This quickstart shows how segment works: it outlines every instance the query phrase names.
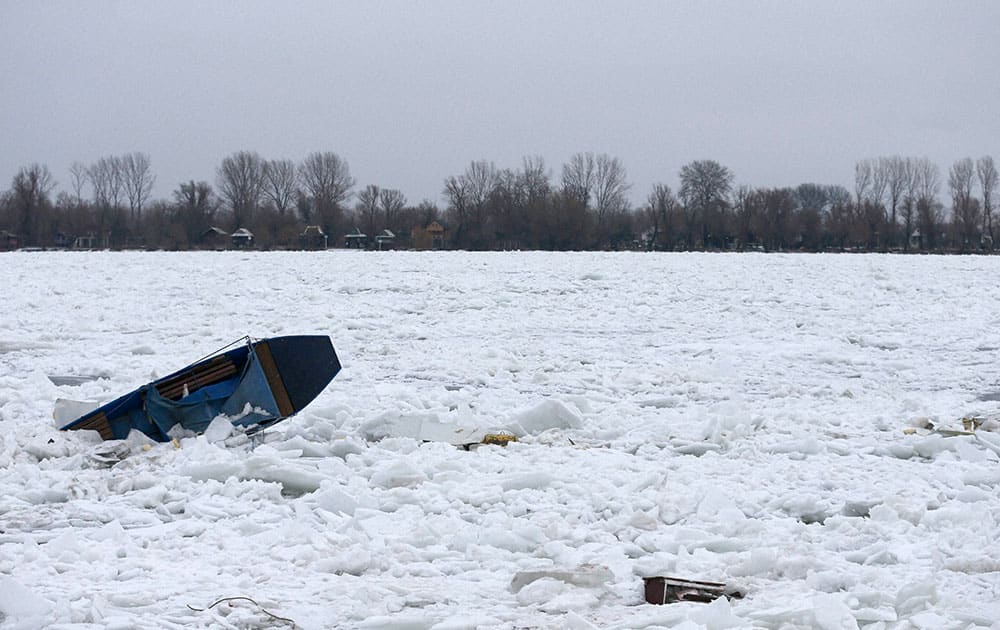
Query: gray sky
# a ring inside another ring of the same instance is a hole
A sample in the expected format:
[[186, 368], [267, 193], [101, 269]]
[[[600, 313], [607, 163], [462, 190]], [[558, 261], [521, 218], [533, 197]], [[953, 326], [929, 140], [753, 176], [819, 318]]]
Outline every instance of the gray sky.
[[557, 180], [563, 163], [576, 151], [617, 155], [628, 169], [633, 203], [642, 203], [655, 181], [676, 187], [679, 167], [695, 159], [714, 159], [731, 168], [739, 185], [780, 186], [811, 182], [851, 185], [857, 159], [897, 154], [931, 158], [945, 173], [956, 158], [1000, 154], [1000, 1], [675, 2], [28, 2], [0, 1], [0, 187], [7, 188], [18, 168], [36, 161], [48, 165], [62, 190], [70, 189], [69, 164], [132, 151], [148, 152], [158, 181], [153, 196], [167, 198], [180, 181], [205, 179], [213, 183], [222, 158], [240, 149], [256, 150], [264, 157], [300, 160], [314, 150], [333, 150], [348, 161], [359, 187], [372, 183], [402, 190], [412, 204], [426, 198], [439, 202], [444, 177], [460, 174], [471, 160], [486, 159], [513, 169], [525, 155], [542, 155]]

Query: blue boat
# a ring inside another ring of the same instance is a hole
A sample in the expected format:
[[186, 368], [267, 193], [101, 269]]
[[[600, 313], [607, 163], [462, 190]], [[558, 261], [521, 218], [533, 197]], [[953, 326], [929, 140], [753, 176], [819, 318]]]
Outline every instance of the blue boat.
[[285, 336], [258, 340], [245, 339], [239, 346], [198, 361], [167, 376], [149, 383], [102, 406], [63, 426], [61, 430], [96, 430], [104, 440], [123, 439], [135, 428], [156, 441], [170, 441], [170, 431], [178, 425], [200, 435], [219, 414], [228, 417], [233, 424], [254, 431], [268, 427], [299, 412], [322, 392], [342, 368], [329, 336]]

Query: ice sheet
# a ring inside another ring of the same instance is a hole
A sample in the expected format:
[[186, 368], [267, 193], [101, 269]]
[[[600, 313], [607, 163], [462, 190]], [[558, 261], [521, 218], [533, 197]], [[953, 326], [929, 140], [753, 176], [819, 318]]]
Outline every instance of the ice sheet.
[[[880, 623], [887, 627], [990, 627], [1000, 599], [1000, 487], [998, 435], [936, 434], [928, 426], [960, 428], [963, 415], [997, 416], [1000, 402], [980, 397], [1000, 389], [1000, 294], [995, 290], [1000, 258], [927, 256], [397, 252], [310, 252], [306, 253], [3, 253], [0, 316], [0, 578], [20, 595], [0, 595], [0, 627], [261, 627], [287, 617], [302, 627], [456, 628], [839, 627]], [[91, 433], [57, 433], [50, 418], [56, 399], [108, 400], [245, 335], [329, 334], [345, 368], [312, 406], [253, 441], [223, 431], [170, 444], [123, 442], [112, 459]], [[642, 577], [651, 573], [738, 584], [748, 596], [725, 605], [683, 604], [655, 607], [642, 602]], [[520, 442], [466, 451], [414, 432], [373, 436], [364, 429], [427, 419], [467, 427], [521, 427]], [[559, 575], [582, 565], [612, 576], [598, 588], [546, 576], [515, 593], [509, 587], [517, 574]], [[56, 387], [48, 374], [102, 374], [99, 380]], [[249, 597], [197, 612], [231, 595]]]

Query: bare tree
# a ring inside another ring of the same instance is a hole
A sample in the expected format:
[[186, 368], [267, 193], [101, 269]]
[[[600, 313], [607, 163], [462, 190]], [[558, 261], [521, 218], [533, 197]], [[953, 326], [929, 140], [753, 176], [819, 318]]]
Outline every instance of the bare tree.
[[828, 216], [830, 208], [830, 187], [813, 183], [800, 184], [794, 191], [794, 195], [798, 208], [798, 223], [797, 227], [799, 240], [798, 245], [804, 249], [815, 251], [823, 248], [822, 227]]
[[398, 234], [401, 230], [400, 217], [406, 205], [406, 197], [402, 192], [396, 189], [382, 189], [379, 196], [379, 208], [384, 227]]
[[564, 195], [573, 198], [585, 207], [589, 207], [595, 184], [595, 160], [592, 152], [574, 154], [568, 163], [562, 166], [562, 188]]
[[827, 186], [827, 192], [828, 204], [832, 207], [836, 205], [847, 206], [851, 201], [850, 191], [841, 186], [834, 185], [830, 186]]
[[800, 207], [805, 208], [813, 209], [819, 212], [823, 212], [828, 203], [828, 191], [827, 187], [819, 184], [811, 183], [805, 183], [798, 186], [795, 190], [795, 196]]
[[119, 156], [110, 156], [106, 159], [108, 166], [106, 170], [110, 173], [109, 182], [110, 204], [114, 209], [118, 209], [122, 207], [122, 198], [124, 191], [124, 168], [122, 160]]
[[469, 222], [466, 236], [469, 246], [476, 249], [481, 249], [487, 246], [487, 225], [489, 218], [489, 202], [494, 189], [498, 181], [498, 172], [494, 164], [485, 160], [472, 161], [462, 176], [469, 211], [468, 218]]
[[775, 188], [773, 189], [762, 189], [758, 192], [761, 196], [761, 216], [766, 218], [765, 226], [760, 231], [763, 238], [765, 248], [769, 251], [780, 251], [788, 248], [792, 245], [793, 233], [792, 235], [794, 213], [797, 207], [796, 193], [790, 188]]
[[646, 211], [652, 231], [647, 242], [647, 248], [651, 250], [657, 247], [665, 249], [672, 249], [674, 238], [674, 218], [678, 204], [677, 199], [669, 186], [661, 183], [656, 183], [648, 196]]
[[88, 181], [88, 170], [86, 165], [78, 161], [74, 161], [70, 167], [71, 181], [71, 185], [77, 206], [83, 204], [83, 190]]
[[543, 245], [544, 238], [542, 234], [551, 222], [553, 190], [552, 192], [551, 173], [546, 167], [544, 159], [539, 156], [527, 156], [522, 158], [521, 181], [521, 187], [524, 197], [524, 229], [526, 233], [526, 239], [534, 248]]
[[977, 161], [976, 168], [982, 196], [983, 228], [984, 234], [988, 234], [991, 248], [992, 248], [994, 236], [992, 225], [992, 202], [993, 196], [998, 184], [998, 173], [992, 156], [984, 156]]
[[247, 151], [240, 151], [223, 159], [221, 166], [217, 170], [217, 184], [221, 196], [227, 203], [232, 213], [235, 228], [245, 227], [252, 222], [262, 196], [264, 185], [264, 164], [258, 153]]
[[884, 199], [890, 176], [887, 168], [879, 161], [872, 161], [871, 174], [872, 172], [871, 185], [869, 195], [869, 201], [875, 206], [879, 208], [884, 208]]
[[13, 179], [11, 190], [11, 200], [13, 207], [13, 217], [14, 224], [27, 245], [34, 245], [41, 242], [40, 226], [50, 203], [49, 194], [56, 185], [47, 166], [36, 163], [20, 169]]
[[900, 209], [904, 231], [903, 238], [903, 250], [909, 252], [916, 224], [916, 211], [919, 194], [918, 190], [919, 182], [918, 166], [919, 160], [912, 158], [904, 158], [904, 175], [904, 187]]
[[380, 188], [375, 185], [368, 185], [357, 194], [357, 198], [356, 211], [359, 219], [360, 219], [369, 239], [374, 238], [377, 228], [379, 205]]
[[336, 234], [340, 228], [343, 205], [350, 197], [355, 180], [351, 177], [348, 162], [333, 152], [315, 152], [306, 157], [299, 167], [299, 177], [305, 191], [311, 200], [315, 214], [319, 217], [327, 234]]
[[448, 203], [447, 210], [453, 226], [453, 232], [452, 239], [457, 246], [464, 246], [465, 235], [469, 221], [471, 203], [469, 197], [468, 184], [463, 176], [451, 176], [446, 178], [444, 188], [442, 192]]
[[94, 204], [99, 207], [103, 208], [110, 205], [109, 197], [110, 179], [110, 174], [105, 167], [103, 158], [87, 168], [87, 179], [90, 183], [92, 191]]
[[894, 248], [897, 244], [897, 210], [904, 197], [912, 179], [912, 173], [911, 162], [898, 156], [894, 156], [886, 158], [879, 158], [878, 169], [882, 174], [885, 182], [889, 205], [889, 226], [888, 245]]
[[941, 207], [937, 199], [941, 184], [941, 177], [939, 167], [926, 158], [921, 158], [914, 161], [915, 188], [917, 195], [916, 208], [918, 229], [920, 233], [920, 244], [922, 249], [934, 249], [938, 242], [938, 236], [943, 218]]
[[295, 207], [298, 214], [304, 224], [309, 225], [313, 225], [315, 221], [315, 215], [312, 202], [306, 193], [300, 187], [295, 196]]
[[81, 186], [80, 195], [62, 192], [58, 194], [54, 208], [54, 217], [58, 222], [58, 231], [68, 238], [64, 245], [70, 245], [74, 236], [84, 235], [93, 230], [95, 225], [95, 219], [92, 206], [82, 199], [83, 190]]
[[503, 249], [517, 249], [523, 246], [526, 233], [525, 227], [527, 223], [526, 205], [527, 195], [524, 187], [525, 181], [519, 172], [509, 169], [501, 169], [497, 174], [490, 201], [490, 215], [492, 230], [492, 241], [491, 246]]
[[87, 169], [87, 176], [92, 188], [94, 200], [97, 228], [105, 240], [103, 244], [108, 245], [118, 243], [126, 234], [126, 223], [124, 213], [121, 208], [122, 193], [124, 188], [123, 166], [121, 158], [114, 156], [101, 157]]
[[522, 161], [522, 171], [523, 185], [529, 207], [533, 206], [538, 202], [548, 197], [551, 191], [550, 175], [545, 166], [544, 158], [538, 156], [524, 157]]
[[973, 196], [974, 181], [976, 172], [974, 162], [970, 157], [957, 160], [950, 170], [948, 183], [953, 203], [953, 210], [959, 244], [963, 251], [975, 245], [976, 237], [976, 231], [979, 226], [979, 208]]
[[627, 192], [632, 187], [627, 181], [626, 170], [618, 158], [611, 157], [606, 154], [599, 154], [596, 159], [596, 166], [593, 179], [594, 187], [594, 202], [600, 239], [605, 239], [609, 237], [612, 245], [623, 236], [619, 234], [604, 235], [612, 218], [624, 214], [628, 208]]
[[855, 164], [855, 187], [856, 201], [853, 221], [854, 231], [853, 238], [857, 245], [863, 246], [870, 250], [878, 249], [882, 246], [887, 220], [883, 202], [889, 178], [884, 164], [878, 160], [864, 159]]
[[860, 206], [864, 200], [868, 199], [871, 191], [874, 167], [871, 160], [866, 159], [858, 161], [855, 165], [855, 195], [857, 204]]
[[474, 206], [485, 207], [488, 200], [498, 179], [498, 172], [494, 164], [485, 160], [472, 161], [463, 176], [467, 184], [470, 199]]
[[188, 245], [192, 245], [197, 242], [201, 234], [211, 226], [218, 205], [211, 185], [204, 181], [192, 181], [180, 184], [173, 194], [176, 206], [176, 216], [182, 227]]
[[680, 198], [685, 204], [703, 207], [724, 204], [732, 186], [733, 176], [729, 169], [712, 160], [698, 160], [683, 166], [680, 172], [681, 187], [680, 192]]
[[500, 175], [493, 163], [482, 160], [471, 162], [462, 175], [448, 177], [445, 181], [442, 193], [447, 201], [447, 217], [451, 224], [451, 242], [457, 247], [463, 248], [482, 249], [493, 245], [496, 234], [489, 231], [491, 221], [495, 222], [494, 212], [497, 200], [496, 196]]
[[843, 251], [850, 235], [851, 223], [851, 193], [845, 188], [841, 186], [827, 186], [828, 209], [826, 219], [827, 244]]
[[915, 180], [917, 184], [916, 188], [919, 199], [931, 201], [936, 199], [940, 190], [941, 182], [940, 170], [937, 165], [926, 158], [921, 158], [914, 161], [914, 166]]
[[887, 217], [884, 207], [871, 198], [866, 198], [859, 204], [855, 204], [852, 222], [852, 239], [855, 245], [864, 248], [869, 251], [881, 250], [883, 238], [886, 232]]
[[134, 152], [120, 158], [121, 173], [124, 190], [130, 206], [130, 215], [133, 220], [138, 220], [141, 216], [143, 205], [148, 199], [155, 181], [155, 177], [151, 171], [149, 158], [146, 153]]
[[758, 209], [757, 194], [750, 185], [742, 184], [733, 192], [733, 202], [736, 224], [735, 234], [738, 248], [742, 250], [749, 245], [755, 245], [759, 238], [756, 232], [756, 216]]
[[713, 160], [698, 160], [683, 166], [680, 171], [681, 186], [678, 194], [687, 209], [689, 247], [693, 246], [693, 230], [700, 226], [702, 243], [706, 247], [711, 247], [712, 229], [728, 204], [728, 197], [732, 187], [733, 175], [729, 169]]
[[290, 160], [271, 160], [264, 162], [264, 183], [262, 191], [263, 197], [271, 202], [280, 215], [284, 216], [289, 209], [293, 207], [298, 192], [296, 170], [295, 164]]
[[544, 249], [557, 250], [570, 250], [583, 249], [592, 245], [591, 235], [592, 229], [592, 216], [581, 200], [564, 189], [553, 191], [545, 205], [544, 211], [533, 217], [532, 225], [535, 235], [535, 242]]
[[110, 156], [101, 158], [89, 167], [87, 173], [93, 190], [95, 204], [107, 210], [118, 209], [121, 205], [121, 197], [124, 184], [122, 159], [116, 156]]

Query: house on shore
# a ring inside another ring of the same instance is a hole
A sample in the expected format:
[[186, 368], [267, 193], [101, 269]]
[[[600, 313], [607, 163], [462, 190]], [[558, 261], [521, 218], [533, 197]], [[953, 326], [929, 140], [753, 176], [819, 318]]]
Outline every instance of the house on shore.
[[368, 241], [368, 236], [355, 227], [352, 231], [345, 235], [345, 239], [344, 243], [346, 248], [353, 249], [366, 249]]
[[311, 250], [324, 250], [328, 248], [328, 237], [319, 225], [308, 225], [299, 236], [299, 244], [302, 249]]
[[254, 240], [254, 236], [252, 232], [245, 228], [240, 228], [231, 234], [231, 242], [233, 247], [237, 249], [247, 249], [253, 247]]
[[384, 250], [393, 249], [396, 240], [396, 236], [390, 229], [385, 229], [375, 237], [376, 247], [379, 250]]
[[448, 228], [438, 220], [434, 220], [423, 226], [416, 226], [412, 228], [411, 233], [412, 245], [414, 249], [423, 250], [441, 250], [447, 248]]
[[219, 250], [227, 248], [229, 240], [229, 233], [217, 227], [213, 226], [200, 233], [198, 241], [201, 248]]
[[20, 236], [6, 230], [0, 230], [0, 251], [7, 251], [19, 249], [21, 247], [22, 243]]

